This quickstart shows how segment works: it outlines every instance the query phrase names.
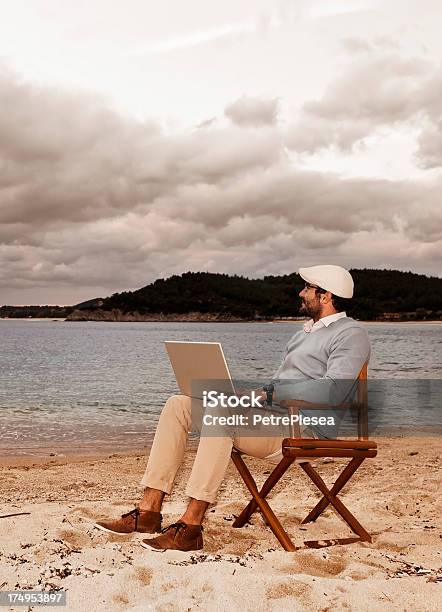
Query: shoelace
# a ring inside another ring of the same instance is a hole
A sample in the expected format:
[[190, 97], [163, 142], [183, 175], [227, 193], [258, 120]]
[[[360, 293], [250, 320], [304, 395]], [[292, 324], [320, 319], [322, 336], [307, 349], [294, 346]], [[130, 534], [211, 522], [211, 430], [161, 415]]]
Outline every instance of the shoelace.
[[[189, 526], [186, 523], [182, 522], [178, 522], [172, 524], [167, 527], [163, 528], [160, 533], [164, 533], [173, 528], [175, 529], [175, 538], [177, 534], [181, 529], [185, 529]], [[201, 525], [201, 530], [202, 532], [203, 528]]]
[[138, 518], [140, 514], [140, 511], [138, 507], [136, 507], [132, 511], [126, 512], [128, 513], [123, 514], [121, 518], [125, 518], [129, 516], [132, 516], [135, 520], [135, 525], [134, 529], [136, 530], [137, 528]]
[[163, 528], [161, 531], [161, 533], [165, 533], [166, 532], [170, 529], [175, 528], [175, 537], [181, 529], [186, 529], [187, 525], [185, 523], [181, 522], [177, 522], [172, 524], [167, 527]]

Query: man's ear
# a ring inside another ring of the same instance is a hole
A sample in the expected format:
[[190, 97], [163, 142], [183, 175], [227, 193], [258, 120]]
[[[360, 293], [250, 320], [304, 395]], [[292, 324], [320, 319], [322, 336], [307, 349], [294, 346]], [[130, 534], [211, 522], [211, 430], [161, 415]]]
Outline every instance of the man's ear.
[[322, 294], [321, 293], [322, 303], [327, 304], [331, 302], [332, 298], [332, 293], [328, 291]]

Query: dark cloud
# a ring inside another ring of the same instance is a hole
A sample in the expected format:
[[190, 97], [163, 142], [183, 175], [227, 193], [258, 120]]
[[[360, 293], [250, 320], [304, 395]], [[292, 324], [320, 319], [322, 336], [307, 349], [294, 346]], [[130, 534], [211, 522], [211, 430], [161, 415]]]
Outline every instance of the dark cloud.
[[158, 198], [173, 192], [180, 185], [220, 181], [226, 175], [234, 175], [255, 167], [264, 167], [274, 162], [278, 155], [278, 144], [274, 135], [259, 132], [240, 138], [238, 127], [198, 131], [176, 136], [164, 136], [153, 122], [143, 123], [120, 117], [99, 99], [20, 83], [10, 72], [0, 75], [0, 101], [3, 111], [0, 116], [0, 157], [2, 165], [1, 182], [1, 221], [5, 224], [23, 223], [46, 227], [61, 222], [86, 222], [120, 215], [141, 206], [148, 206]]
[[[99, 99], [89, 96], [42, 88], [19, 82], [10, 72], [0, 74], [0, 103], [2, 107], [0, 118], [0, 154], [4, 171], [2, 172], [1, 221], [8, 224], [21, 223], [44, 225], [60, 219], [68, 221], [85, 221], [114, 213], [116, 209], [131, 208], [136, 204], [140, 189], [138, 180], [140, 158], [146, 155], [152, 142], [160, 133], [155, 123], [140, 123], [129, 120], [123, 121]], [[143, 188], [155, 192], [155, 184]]]
[[272, 125], [276, 124], [278, 112], [278, 99], [270, 99], [266, 100], [247, 96], [243, 96], [230, 104], [225, 109], [225, 115], [235, 124], [242, 126], [246, 126], [257, 127], [265, 125]]
[[[0, 77], [0, 100], [3, 110], [0, 119], [0, 286], [2, 303], [57, 302], [68, 303], [146, 284], [155, 278], [189, 270], [206, 270], [255, 275], [289, 273], [298, 266], [330, 261], [348, 266], [381, 266], [439, 273], [442, 248], [441, 224], [434, 223], [439, 211], [440, 180], [428, 183], [366, 179], [343, 179], [336, 175], [299, 169], [286, 153], [284, 132], [275, 123], [277, 103], [254, 107], [244, 124], [237, 120], [243, 108], [231, 125], [214, 124], [172, 135], [163, 133], [154, 122], [143, 123], [121, 117], [98, 98], [24, 84], [9, 72]], [[304, 139], [327, 144], [319, 126], [325, 126], [346, 147], [379, 122], [403, 121], [414, 109], [425, 108], [428, 131], [421, 134], [420, 151], [422, 164], [440, 160], [440, 142], [429, 128], [435, 124], [440, 102], [430, 86], [435, 77], [428, 65], [412, 61], [392, 62], [383, 72], [377, 99], [366, 103], [366, 92], [357, 93], [358, 103], [350, 99], [352, 79], [348, 75], [331, 84], [320, 101], [306, 105], [303, 112], [312, 125], [302, 132]], [[375, 95], [374, 74], [367, 66], [368, 91]], [[406, 108], [394, 103], [393, 83]], [[254, 122], [255, 129], [243, 129]], [[404, 100], [413, 91], [412, 100]]]

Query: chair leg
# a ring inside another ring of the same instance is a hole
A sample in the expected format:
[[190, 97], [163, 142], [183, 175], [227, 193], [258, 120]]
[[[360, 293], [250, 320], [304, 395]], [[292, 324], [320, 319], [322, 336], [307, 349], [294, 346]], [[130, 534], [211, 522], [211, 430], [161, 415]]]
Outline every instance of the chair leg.
[[237, 452], [232, 458], [246, 485], [274, 534], [285, 550], [292, 552], [297, 549], [284, 529], [266, 500], [262, 498], [256, 486], [256, 484], [241, 456]]
[[[339, 493], [354, 473], [360, 466], [365, 459], [353, 458], [341, 473], [330, 491], [331, 494], [335, 496]], [[329, 502], [325, 496], [317, 503], [317, 504], [302, 522], [302, 525], [316, 520], [328, 506]]]
[[[293, 462], [295, 460], [284, 457], [283, 458], [274, 469], [265, 482], [260, 490], [259, 494], [262, 499], [266, 498], [273, 488], [284, 474]], [[253, 497], [233, 523], [233, 527], [238, 528], [243, 527], [259, 506]], [[238, 459], [244, 463], [239, 453], [234, 452], [232, 455], [232, 459], [239, 470], [237, 460]], [[256, 486], [255, 480], [253, 481], [255, 485]]]
[[360, 536], [361, 540], [371, 542], [371, 537], [354, 516], [342, 502], [342, 501], [330, 492], [325, 483], [319, 475], [308, 462], [299, 464], [326, 498], [331, 505], [332, 505], [350, 527], [354, 533]]

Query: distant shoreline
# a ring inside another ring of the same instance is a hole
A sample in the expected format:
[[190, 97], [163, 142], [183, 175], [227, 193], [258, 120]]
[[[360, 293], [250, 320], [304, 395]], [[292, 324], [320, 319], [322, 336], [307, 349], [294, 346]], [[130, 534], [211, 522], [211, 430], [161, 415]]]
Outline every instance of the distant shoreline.
[[[66, 318], [44, 317], [0, 317], [0, 321], [20, 321], [35, 322], [39, 321], [50, 322], [61, 322], [76, 323], [80, 322], [123, 323], [216, 323], [247, 323], [288, 324], [286, 323], [300, 324], [304, 323], [307, 319], [285, 319], [239, 320], [223, 320], [225, 321], [203, 319], [199, 320], [173, 319], [167, 320], [163, 319], [153, 320], [129, 320], [124, 321], [96, 320], [91, 319], [79, 321], [80, 320], [70, 320]], [[358, 320], [358, 322], [375, 325], [414, 325], [429, 325], [442, 324], [442, 320], [414, 320], [410, 321], [370, 320]]]
[[50, 322], [52, 321], [61, 322], [65, 322], [66, 318], [65, 317], [61, 318], [53, 317], [0, 317], [0, 320], [26, 321], [46, 321]]

